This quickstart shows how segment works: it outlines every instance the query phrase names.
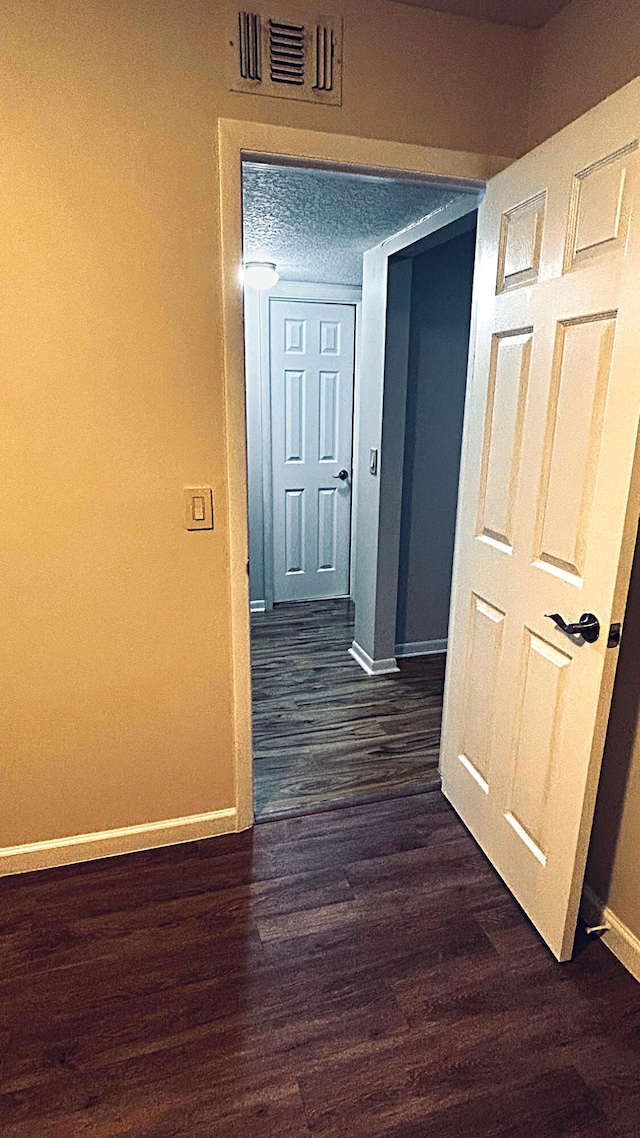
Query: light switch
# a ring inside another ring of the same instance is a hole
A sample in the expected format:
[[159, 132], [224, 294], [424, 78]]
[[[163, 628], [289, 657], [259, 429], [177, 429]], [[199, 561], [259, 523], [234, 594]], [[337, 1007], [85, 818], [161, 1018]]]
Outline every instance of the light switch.
[[378, 448], [371, 448], [370, 451], [369, 467], [369, 471], [373, 476], [377, 475], [378, 463]]
[[192, 520], [198, 522], [203, 522], [206, 516], [205, 511], [205, 498], [201, 495], [193, 495], [191, 500], [192, 502]]
[[211, 487], [184, 487], [184, 504], [185, 526], [188, 530], [213, 529], [213, 514], [212, 491]]

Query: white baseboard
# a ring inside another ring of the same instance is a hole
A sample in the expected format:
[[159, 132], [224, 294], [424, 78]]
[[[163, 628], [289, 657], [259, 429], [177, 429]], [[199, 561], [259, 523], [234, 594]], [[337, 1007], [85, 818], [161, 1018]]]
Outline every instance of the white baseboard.
[[31, 871], [143, 850], [217, 836], [221, 834], [235, 832], [237, 813], [235, 807], [202, 814], [136, 825], [110, 830], [59, 838], [0, 849], [0, 876]]
[[581, 913], [588, 926], [608, 925], [609, 929], [601, 935], [602, 941], [635, 978], [640, 981], [640, 940], [615, 914], [610, 908], [601, 901], [590, 887], [585, 885], [582, 898]]
[[396, 658], [404, 658], [408, 657], [441, 653], [447, 651], [448, 642], [446, 638], [437, 640], [430, 640], [419, 642], [411, 642], [395, 645], [395, 654]]
[[266, 602], [263, 598], [259, 600], [250, 601], [250, 613], [262, 613], [266, 612]]
[[380, 675], [398, 672], [399, 669], [395, 658], [391, 658], [378, 660], [373, 660], [357, 642], [353, 641], [352, 646], [348, 649], [349, 653], [363, 669], [369, 675]]

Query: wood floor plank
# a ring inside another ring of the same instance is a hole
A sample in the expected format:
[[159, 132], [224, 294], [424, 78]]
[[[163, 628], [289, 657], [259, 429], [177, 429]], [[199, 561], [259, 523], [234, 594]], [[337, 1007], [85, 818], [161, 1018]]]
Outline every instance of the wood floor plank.
[[221, 1135], [245, 1138], [637, 1138], [640, 1128], [640, 987], [599, 942], [582, 940], [573, 962], [558, 966], [440, 793], [432, 793], [267, 822], [252, 832], [0, 881], [0, 1132], [4, 1138], [200, 1138]]
[[316, 805], [368, 797], [392, 788], [439, 786], [438, 764], [445, 658], [443, 654], [400, 661], [400, 673], [369, 678], [347, 652], [353, 638], [353, 605], [348, 598], [274, 606], [273, 612], [251, 615], [255, 799], [257, 819], [292, 810], [303, 810]]

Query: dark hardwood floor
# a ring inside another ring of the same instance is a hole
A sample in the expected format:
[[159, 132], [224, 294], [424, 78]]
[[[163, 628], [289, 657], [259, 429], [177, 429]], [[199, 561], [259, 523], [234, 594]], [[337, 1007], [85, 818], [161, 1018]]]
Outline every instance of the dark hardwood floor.
[[398, 791], [419, 790], [439, 786], [438, 759], [445, 659], [444, 654], [401, 660], [399, 673], [369, 678], [347, 652], [353, 639], [353, 604], [347, 599], [335, 600], [276, 605], [271, 613], [252, 615], [252, 655], [255, 805], [257, 818], [355, 799], [382, 798]]
[[0, 1132], [4, 1138], [351, 1138], [636, 1138], [640, 1131], [640, 987], [597, 940], [581, 946], [572, 964], [557, 965], [441, 795], [432, 793], [266, 823], [252, 832], [0, 881]]

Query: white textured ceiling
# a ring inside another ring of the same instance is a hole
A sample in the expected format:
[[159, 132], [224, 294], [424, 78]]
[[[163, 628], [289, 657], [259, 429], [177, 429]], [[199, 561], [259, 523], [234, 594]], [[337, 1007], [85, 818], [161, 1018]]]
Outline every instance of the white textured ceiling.
[[531, 28], [536, 28], [545, 24], [551, 17], [568, 4], [571, 0], [394, 0], [399, 2], [487, 21]]
[[361, 284], [362, 252], [460, 196], [460, 192], [423, 183], [318, 169], [245, 162], [243, 168], [244, 260], [274, 260], [283, 279], [321, 283]]

